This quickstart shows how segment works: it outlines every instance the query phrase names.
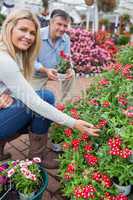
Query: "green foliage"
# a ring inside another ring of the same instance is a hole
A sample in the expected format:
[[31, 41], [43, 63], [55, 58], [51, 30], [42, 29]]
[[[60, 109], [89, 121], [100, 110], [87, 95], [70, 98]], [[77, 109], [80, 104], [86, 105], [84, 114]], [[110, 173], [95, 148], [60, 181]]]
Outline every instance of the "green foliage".
[[53, 124], [51, 128], [52, 130], [51, 134], [50, 132], [50, 137], [52, 142], [57, 144], [61, 143], [64, 139], [64, 130], [61, 126], [57, 124]]
[[[111, 138], [118, 136], [122, 138], [122, 149], [129, 148], [130, 152], [133, 147], [133, 143], [132, 134], [133, 132], [131, 122], [132, 124], [132, 118], [129, 118], [123, 114], [123, 110], [127, 108], [129, 104], [132, 105], [133, 85], [132, 81], [123, 75], [124, 65], [119, 70], [118, 65], [116, 68], [106, 71], [101, 75], [97, 77], [95, 82], [93, 82], [90, 88], [86, 90], [80, 100], [75, 102], [73, 100], [65, 106], [64, 112], [72, 116], [71, 109], [78, 114], [79, 118], [87, 121], [91, 123], [100, 128], [100, 133], [99, 137], [95, 137], [89, 136], [89, 138], [85, 139], [82, 138], [82, 134], [75, 130], [73, 130], [72, 135], [68, 136], [63, 133], [63, 138], [67, 148], [64, 148], [64, 153], [59, 157], [60, 163], [59, 174], [62, 180], [62, 189], [65, 195], [66, 196], [74, 200], [76, 200], [75, 196], [74, 191], [77, 186], [81, 186], [83, 187], [91, 184], [94, 186], [97, 192], [96, 192], [94, 200], [105, 199], [104, 193], [109, 192], [112, 196], [116, 196], [118, 192], [112, 184], [109, 188], [106, 188], [103, 182], [102, 183], [98, 182], [92, 178], [92, 174], [97, 171], [110, 177], [111, 179], [115, 177], [119, 180], [120, 184], [124, 184], [132, 183], [133, 177], [133, 172], [132, 163], [130, 163], [129, 158], [123, 158], [122, 156], [114, 155], [109, 154], [109, 147], [106, 142]], [[85, 154], [88, 154], [92, 156], [97, 160], [94, 165], [87, 162], [85, 158]], [[93, 149], [89, 151], [84, 150], [86, 145], [90, 145]], [[74, 167], [74, 171], [69, 171], [70, 169], [68, 167], [70, 163]], [[104, 126], [100, 126], [100, 120], [106, 122]], [[64, 130], [64, 128], [58, 127], [54, 133], [56, 135], [58, 128]], [[121, 97], [125, 101], [124, 103], [120, 101]], [[82, 200], [85, 198], [80, 198], [78, 199]], [[75, 144], [76, 148], [72, 145]]]
[[37, 192], [36, 191], [39, 187], [41, 183], [42, 179], [41, 174], [41, 172], [39, 168], [39, 165], [38, 165], [34, 163], [35, 164], [31, 164], [28, 168], [30, 171], [32, 173], [36, 175], [36, 181], [29, 179], [25, 176], [24, 175], [21, 171], [20, 167], [17, 167], [15, 172], [13, 176], [12, 177], [12, 181], [17, 191], [18, 191], [24, 194], [29, 194], [33, 192]]
[[117, 55], [118, 62], [122, 63], [124, 65], [129, 64], [133, 64], [133, 46], [130, 46], [128, 45], [126, 46], [120, 50], [118, 54]]
[[121, 35], [123, 34], [119, 35], [119, 36], [116, 43], [118, 45], [124, 45], [128, 44], [129, 40], [130, 42], [130, 37], [129, 37], [125, 35]]

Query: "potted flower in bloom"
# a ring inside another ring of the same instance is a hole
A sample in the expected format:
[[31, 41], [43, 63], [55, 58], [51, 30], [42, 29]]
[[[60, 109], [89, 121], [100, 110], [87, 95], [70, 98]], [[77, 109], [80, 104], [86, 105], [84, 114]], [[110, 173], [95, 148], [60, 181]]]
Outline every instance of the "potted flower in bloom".
[[9, 177], [12, 187], [12, 189], [19, 195], [17, 195], [20, 200], [32, 200], [36, 199], [40, 200], [44, 191], [46, 188], [48, 182], [47, 177], [47, 175], [44, 170], [40, 167], [39, 163], [41, 163], [41, 162], [40, 158], [36, 158], [38, 157], [34, 158], [32, 159], [34, 160], [30, 160], [12, 161], [7, 162], [8, 167], [3, 173], [8, 179]]
[[110, 138], [107, 143], [107, 144], [102, 145], [102, 146], [97, 153], [97, 156], [100, 158], [99, 167], [102, 172], [106, 171], [108, 175], [109, 175], [113, 182], [113, 183], [119, 192], [124, 194], [127, 195], [129, 194], [131, 190], [131, 186], [133, 182], [133, 172], [132, 163], [130, 163], [128, 159], [132, 153], [132, 151], [131, 150], [127, 148], [122, 139], [120, 136], [115, 136], [117, 137]]
[[63, 80], [64, 78], [65, 80], [66, 73], [68, 69], [70, 69], [71, 64], [70, 61], [70, 56], [64, 53], [64, 51], [60, 51], [59, 55], [59, 59], [58, 63], [57, 68], [59, 79]]

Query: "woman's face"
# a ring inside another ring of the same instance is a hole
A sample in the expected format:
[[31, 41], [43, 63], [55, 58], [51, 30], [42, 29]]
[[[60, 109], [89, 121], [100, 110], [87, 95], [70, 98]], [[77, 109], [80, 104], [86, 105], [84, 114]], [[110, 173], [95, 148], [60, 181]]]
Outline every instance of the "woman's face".
[[36, 28], [34, 23], [33, 22], [33, 21], [26, 19], [20, 19], [14, 27], [12, 31], [12, 42], [14, 46], [17, 49], [15, 50], [20, 50], [24, 51], [26, 50], [34, 43], [36, 35]]

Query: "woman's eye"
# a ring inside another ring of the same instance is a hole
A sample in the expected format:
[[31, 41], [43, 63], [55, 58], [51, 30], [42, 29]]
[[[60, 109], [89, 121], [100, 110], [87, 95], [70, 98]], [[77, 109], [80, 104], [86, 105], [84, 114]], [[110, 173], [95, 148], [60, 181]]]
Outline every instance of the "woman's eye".
[[28, 31], [27, 30], [26, 28], [20, 28], [19, 30], [23, 31], [24, 32]]
[[31, 35], [35, 36], [37, 34], [34, 32], [30, 32]]

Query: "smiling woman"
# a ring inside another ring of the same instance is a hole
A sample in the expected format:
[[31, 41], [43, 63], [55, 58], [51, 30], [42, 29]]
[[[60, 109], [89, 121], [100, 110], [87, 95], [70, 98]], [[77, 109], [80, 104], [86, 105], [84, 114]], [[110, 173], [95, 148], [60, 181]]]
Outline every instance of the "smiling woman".
[[35, 40], [36, 29], [35, 24], [31, 21], [27, 19], [22, 19], [18, 21], [12, 32], [12, 42], [15, 47], [20, 51], [21, 50], [26, 50], [32, 45]]

